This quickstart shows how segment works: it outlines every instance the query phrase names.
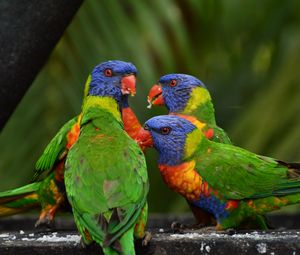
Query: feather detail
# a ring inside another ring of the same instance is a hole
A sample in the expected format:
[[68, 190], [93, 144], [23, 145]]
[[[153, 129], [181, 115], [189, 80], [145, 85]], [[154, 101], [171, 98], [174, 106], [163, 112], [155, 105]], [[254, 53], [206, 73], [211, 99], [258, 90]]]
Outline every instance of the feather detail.
[[190, 201], [195, 200], [200, 196], [201, 190], [202, 179], [200, 175], [195, 171], [195, 161], [186, 162], [175, 166], [159, 165], [159, 169], [164, 180], [168, 187], [176, 192], [180, 194], [188, 200]]
[[194, 88], [193, 88], [188, 101], [182, 113], [188, 115], [195, 110], [200, 107], [207, 102], [211, 100], [210, 94], [209, 93], [207, 89], [202, 87], [196, 87]]

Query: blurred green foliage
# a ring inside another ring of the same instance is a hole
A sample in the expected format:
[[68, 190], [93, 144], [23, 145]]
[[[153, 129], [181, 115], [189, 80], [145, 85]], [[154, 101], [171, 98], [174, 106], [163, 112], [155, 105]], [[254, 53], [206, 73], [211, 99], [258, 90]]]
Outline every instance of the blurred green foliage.
[[[300, 1], [261, 0], [247, 0], [243, 1], [231, 0], [166, 0], [138, 1], [134, 0], [114, 1], [86, 0], [56, 47], [48, 61], [21, 102], [0, 136], [0, 162], [1, 190], [18, 186], [27, 183], [32, 176], [35, 162], [45, 146], [63, 123], [80, 112], [83, 85], [88, 74], [95, 64], [110, 59], [118, 59], [133, 62], [139, 70], [138, 95], [129, 102], [142, 122], [154, 115], [165, 113], [165, 109], [155, 108], [150, 111], [146, 107], [146, 96], [149, 89], [161, 75], [172, 72], [188, 73], [197, 76], [208, 86], [214, 100], [218, 124], [228, 132], [234, 143], [258, 153], [290, 161], [300, 161], [300, 14]], [[151, 149], [147, 154], [151, 186], [149, 201], [151, 211], [180, 211], [188, 209], [184, 200], [164, 186], [156, 166], [156, 153]]]

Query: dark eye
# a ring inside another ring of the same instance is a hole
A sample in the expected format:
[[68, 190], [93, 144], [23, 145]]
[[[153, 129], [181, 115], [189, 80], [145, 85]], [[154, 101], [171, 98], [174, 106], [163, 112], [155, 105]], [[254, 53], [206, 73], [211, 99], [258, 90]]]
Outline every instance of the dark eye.
[[164, 135], [166, 135], [170, 133], [171, 129], [170, 127], [163, 127], [160, 129], [160, 133]]
[[176, 86], [177, 84], [177, 80], [174, 79], [170, 81], [169, 85], [172, 87]]
[[105, 69], [104, 71], [104, 75], [108, 77], [111, 77], [113, 73], [111, 69]]
[[150, 130], [149, 126], [146, 124], [144, 126], [144, 130]]

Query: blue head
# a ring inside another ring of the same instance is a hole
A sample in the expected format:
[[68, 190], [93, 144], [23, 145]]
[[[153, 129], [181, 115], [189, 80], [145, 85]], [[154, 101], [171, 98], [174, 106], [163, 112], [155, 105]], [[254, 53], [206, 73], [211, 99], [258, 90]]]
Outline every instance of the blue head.
[[185, 74], [168, 74], [163, 76], [159, 80], [159, 85], [154, 85], [151, 89], [148, 96], [148, 101], [156, 105], [161, 105], [165, 104], [170, 112], [181, 112], [185, 107], [191, 95], [192, 89], [196, 87], [206, 87], [200, 80], [193, 76]]
[[[177, 165], [181, 163], [184, 152], [185, 145], [186, 139], [188, 134], [193, 131], [196, 127], [192, 123], [187, 120], [177, 116], [173, 115], [160, 115], [162, 116], [157, 116], [150, 119], [145, 123], [144, 129], [150, 132], [152, 140], [153, 145], [159, 153], [159, 164], [170, 165]], [[144, 140], [149, 141], [149, 136], [148, 138], [145, 131], [142, 137], [138, 137], [137, 139], [140, 143]]]
[[116, 60], [104, 62], [94, 67], [93, 71], [91, 73], [91, 80], [88, 89], [87, 94], [94, 96], [106, 96], [114, 98], [119, 104], [121, 100], [122, 95], [135, 94], [136, 77], [137, 71], [136, 67], [132, 63]]

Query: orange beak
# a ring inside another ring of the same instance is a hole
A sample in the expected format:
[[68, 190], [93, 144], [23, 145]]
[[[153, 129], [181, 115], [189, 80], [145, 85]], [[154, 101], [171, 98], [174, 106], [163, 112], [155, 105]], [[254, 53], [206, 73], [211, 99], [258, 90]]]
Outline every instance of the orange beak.
[[148, 101], [149, 105], [148, 108], [151, 108], [151, 105], [163, 105], [165, 104], [164, 99], [162, 93], [162, 86], [160, 85], [155, 84], [150, 90], [148, 96]]
[[126, 76], [121, 79], [121, 90], [123, 95], [125, 95], [129, 94], [133, 96], [136, 94], [136, 76], [132, 74], [127, 76]]
[[142, 149], [144, 152], [144, 149], [149, 147], [153, 147], [153, 140], [150, 131], [146, 130], [141, 128], [138, 133], [135, 139], [136, 141]]

